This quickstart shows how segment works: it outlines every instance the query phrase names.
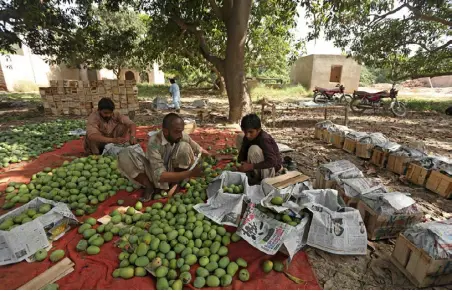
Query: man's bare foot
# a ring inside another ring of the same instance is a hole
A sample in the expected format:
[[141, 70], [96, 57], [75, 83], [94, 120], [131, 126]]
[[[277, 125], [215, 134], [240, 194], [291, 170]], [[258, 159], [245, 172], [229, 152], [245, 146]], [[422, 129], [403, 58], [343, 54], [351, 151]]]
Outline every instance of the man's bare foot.
[[143, 196], [138, 199], [142, 202], [147, 202], [151, 200], [154, 193], [154, 189], [149, 187], [146, 187], [143, 192]]

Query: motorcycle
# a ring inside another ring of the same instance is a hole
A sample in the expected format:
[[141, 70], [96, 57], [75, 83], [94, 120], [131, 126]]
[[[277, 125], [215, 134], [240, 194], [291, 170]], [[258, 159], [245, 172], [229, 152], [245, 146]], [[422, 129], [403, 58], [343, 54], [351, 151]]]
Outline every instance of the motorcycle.
[[345, 88], [342, 84], [337, 84], [335, 88], [331, 89], [322, 88], [316, 86], [314, 90], [312, 91], [314, 92], [313, 101], [316, 103], [324, 103], [331, 102], [331, 101], [336, 103], [347, 104], [352, 100], [352, 96], [349, 94], [345, 94]]
[[395, 82], [389, 92], [386, 90], [374, 93], [371, 93], [363, 91], [354, 91], [352, 100], [350, 103], [350, 107], [353, 112], [358, 113], [362, 113], [366, 110], [373, 109], [375, 113], [378, 109], [382, 108], [384, 110], [388, 109], [386, 105], [383, 101], [384, 98], [391, 98], [391, 102], [389, 105], [389, 109], [395, 116], [400, 117], [404, 117], [406, 114], [406, 105], [402, 102], [397, 100], [398, 91], [395, 87]]

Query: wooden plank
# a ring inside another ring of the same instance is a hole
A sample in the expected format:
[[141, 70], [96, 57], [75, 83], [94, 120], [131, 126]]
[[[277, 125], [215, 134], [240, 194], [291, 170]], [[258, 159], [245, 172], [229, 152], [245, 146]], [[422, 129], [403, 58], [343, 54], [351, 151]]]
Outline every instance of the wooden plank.
[[[67, 257], [62, 260], [48, 269], [43, 273], [42, 273], [25, 284], [18, 288], [18, 290], [40, 290], [45, 286], [54, 282], [60, 279], [64, 276], [73, 271], [73, 267], [75, 264]], [[72, 271], [68, 272], [71, 268]]]
[[289, 179], [295, 177], [299, 175], [302, 175], [302, 173], [298, 171], [291, 171], [287, 173], [282, 175], [270, 178], [267, 178], [264, 180], [266, 184], [272, 185], [276, 183], [278, 183], [287, 179]]

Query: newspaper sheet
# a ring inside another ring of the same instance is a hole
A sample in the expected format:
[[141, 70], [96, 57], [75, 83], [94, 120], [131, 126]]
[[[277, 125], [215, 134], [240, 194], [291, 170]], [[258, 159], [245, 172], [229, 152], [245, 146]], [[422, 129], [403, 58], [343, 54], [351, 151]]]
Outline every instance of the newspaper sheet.
[[362, 138], [367, 136], [369, 134], [365, 132], [349, 131], [351, 132], [347, 133], [345, 137], [352, 140], [358, 141]]
[[383, 146], [388, 142], [388, 138], [381, 133], [370, 133], [370, 134], [360, 139], [359, 142], [365, 144], [371, 144], [377, 146]]
[[284, 244], [291, 258], [304, 246], [306, 245], [306, 233], [309, 223], [309, 217], [306, 215], [296, 227], [291, 226], [285, 223], [272, 218], [257, 209], [255, 203], [249, 203], [237, 230], [237, 234], [253, 246], [265, 253], [271, 255], [276, 254], [283, 244]]
[[402, 214], [413, 214], [419, 212], [417, 208], [415, 200], [410, 197], [410, 193], [392, 192], [387, 193], [369, 193], [361, 198], [368, 206], [374, 210], [379, 214], [385, 215]]
[[401, 146], [397, 151], [393, 152], [393, 155], [400, 156], [410, 157], [416, 160], [428, 156], [422, 151], [417, 149], [404, 146]]
[[86, 130], [79, 128], [78, 129], [71, 131], [68, 132], [69, 135], [83, 136], [86, 135]]
[[346, 196], [351, 198], [356, 197], [370, 193], [374, 192], [385, 193], [388, 191], [382, 183], [380, 179], [376, 178], [353, 178], [351, 179], [341, 179], [339, 182], [339, 187], [342, 187]]
[[384, 145], [376, 146], [377, 148], [381, 148], [383, 152], [389, 152], [389, 153], [397, 151], [402, 147], [401, 145], [395, 142], [390, 141], [388, 140]]
[[319, 170], [323, 173], [326, 180], [345, 179], [349, 178], [364, 177], [363, 173], [357, 168], [354, 164], [347, 160], [341, 160], [333, 162], [326, 164], [324, 164], [319, 167]]
[[352, 131], [351, 129], [346, 126], [336, 125], [333, 127], [328, 128], [328, 131], [332, 133], [337, 133], [341, 135], [341, 136], [345, 136], [347, 134]]
[[438, 156], [429, 156], [419, 160], [418, 163], [423, 167], [427, 169], [439, 170], [447, 174], [452, 176], [452, 160], [446, 157]]
[[315, 127], [317, 128], [326, 129], [330, 128], [335, 126], [335, 124], [329, 120], [324, 120], [326, 121], [323, 121], [316, 123]]
[[[278, 189], [268, 184], [263, 181], [261, 185], [262, 186], [262, 190], [265, 196], [260, 202], [262, 206], [275, 211], [279, 213], [283, 212], [289, 209], [291, 204], [287, 204], [292, 196], [297, 194], [301, 192], [302, 190], [306, 190], [304, 183], [297, 183], [293, 185], [289, 185], [288, 187], [282, 189]], [[271, 200], [275, 197], [282, 197], [284, 202], [281, 206], [272, 205]]]
[[67, 219], [74, 224], [78, 223], [76, 218], [69, 209], [66, 204], [53, 201], [38, 197], [26, 204], [7, 213], [0, 217], [0, 224], [7, 219], [16, 216], [29, 209], [36, 209], [43, 204], [50, 204], [54, 206], [49, 212], [37, 218], [32, 221], [16, 227], [9, 231], [0, 231], [0, 266], [18, 262], [32, 255], [38, 250], [42, 248], [46, 248], [49, 244], [49, 237], [52, 237], [51, 229], [63, 219]]
[[365, 225], [358, 210], [347, 207], [341, 207], [337, 200], [337, 191], [329, 189], [325, 190], [313, 190], [303, 191], [304, 197], [300, 197], [299, 201], [303, 207], [312, 212], [313, 215], [308, 234], [307, 243], [309, 245], [331, 253], [346, 255], [365, 255], [367, 247], [367, 234]]
[[110, 143], [106, 145], [105, 144], [104, 150], [102, 153], [102, 155], [110, 155], [117, 156], [122, 150], [126, 148], [130, 148], [134, 150], [137, 153], [143, 156], [145, 156], [145, 154], [143, 150], [140, 145], [140, 144], [131, 145], [127, 143], [123, 145]]
[[[253, 187], [249, 187], [246, 174], [242, 173], [225, 171], [208, 185], [207, 192], [208, 199], [206, 203], [201, 203], [194, 206], [193, 208], [218, 224], [236, 226], [238, 225], [242, 211], [244, 198], [249, 194], [253, 197], [260, 194], [253, 194], [254, 191], [259, 191], [259, 188]], [[230, 186], [231, 184], [238, 185], [243, 185], [243, 194], [226, 193], [223, 189], [224, 186]]]
[[412, 226], [404, 232], [404, 236], [418, 247], [424, 249], [429, 255], [435, 259], [452, 259], [452, 248], [450, 247], [452, 244], [452, 219], [449, 220], [420, 223]]

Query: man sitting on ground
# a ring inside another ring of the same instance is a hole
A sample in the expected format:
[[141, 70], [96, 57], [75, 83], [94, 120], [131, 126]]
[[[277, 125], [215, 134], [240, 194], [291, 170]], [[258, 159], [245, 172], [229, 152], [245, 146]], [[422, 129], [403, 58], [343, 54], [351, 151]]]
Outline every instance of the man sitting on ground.
[[261, 122], [259, 118], [256, 114], [250, 114], [243, 117], [241, 121], [241, 128], [243, 132], [236, 137], [236, 145], [239, 150], [238, 161], [241, 165], [238, 170], [247, 174], [250, 186], [251, 185], [259, 184], [264, 178], [274, 177], [281, 168], [282, 162], [278, 147], [274, 139], [266, 132], [261, 127]]
[[[118, 144], [122, 144], [128, 141], [132, 144], [136, 144], [136, 125], [126, 116], [114, 111], [115, 107], [114, 102], [109, 98], [102, 98], [98, 103], [98, 110], [89, 115], [87, 122], [86, 136], [84, 142], [84, 149], [87, 154], [93, 154], [97, 155], [102, 153], [106, 144], [111, 143]], [[128, 139], [127, 137], [130, 132], [130, 136]]]
[[145, 188], [143, 196], [140, 200], [146, 202], [152, 199], [152, 195], [162, 190], [166, 190], [170, 189], [169, 183], [178, 183], [190, 177], [199, 177], [202, 173], [202, 169], [198, 166], [192, 170], [188, 170], [193, 164], [195, 160], [195, 153], [209, 154], [184, 132], [184, 120], [178, 115], [174, 113], [170, 113], [163, 118], [162, 129], [150, 137], [147, 148], [146, 156], [143, 156], [130, 149], [125, 149], [120, 152], [118, 158], [118, 167], [122, 174], [129, 178], [133, 182], [140, 185]]

